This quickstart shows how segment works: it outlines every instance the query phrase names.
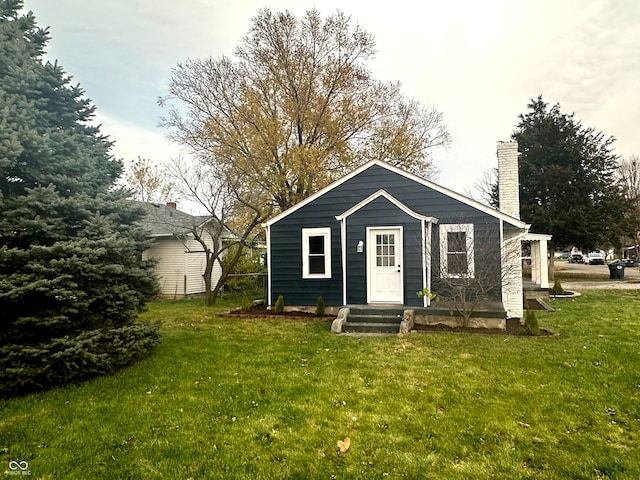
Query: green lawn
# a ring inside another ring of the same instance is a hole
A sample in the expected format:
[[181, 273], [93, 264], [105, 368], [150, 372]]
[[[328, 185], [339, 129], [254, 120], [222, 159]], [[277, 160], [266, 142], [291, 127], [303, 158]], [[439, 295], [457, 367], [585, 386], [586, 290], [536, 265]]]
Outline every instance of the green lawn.
[[[266, 321], [222, 319], [196, 301], [175, 301], [152, 304], [144, 317], [164, 320], [164, 341], [150, 358], [113, 376], [46, 393], [0, 402], [0, 473], [8, 473], [10, 461], [27, 461], [32, 478], [98, 479], [301, 478], [566, 479], [640, 479], [640, 298], [637, 292], [592, 292], [574, 300], [551, 300], [555, 313], [537, 315], [542, 325], [561, 333], [558, 337], [532, 338], [439, 333], [381, 337], [332, 336], [329, 321]], [[341, 454], [335, 442], [349, 436], [352, 442], [349, 451]]]

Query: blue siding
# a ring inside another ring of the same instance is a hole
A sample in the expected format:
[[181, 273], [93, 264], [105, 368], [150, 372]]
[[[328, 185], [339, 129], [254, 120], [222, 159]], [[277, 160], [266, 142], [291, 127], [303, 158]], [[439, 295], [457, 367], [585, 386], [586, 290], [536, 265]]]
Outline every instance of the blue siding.
[[[322, 296], [327, 305], [342, 305], [342, 269], [340, 229], [340, 223], [334, 218], [325, 217], [314, 222], [307, 221], [303, 224], [286, 226], [277, 224], [278, 228], [272, 225], [271, 242], [271, 283], [272, 299], [270, 304], [273, 305], [279, 294], [284, 295], [285, 305], [316, 305], [318, 295]], [[303, 279], [302, 264], [302, 228], [331, 227], [331, 265], [332, 277], [328, 279]]]
[[365, 304], [367, 300], [367, 279], [366, 248], [364, 253], [356, 253], [357, 241], [362, 240], [367, 244], [366, 228], [376, 226], [403, 227], [403, 259], [404, 305], [422, 305], [421, 300], [415, 293], [422, 289], [422, 239], [421, 226], [422, 222], [400, 210], [385, 198], [379, 197], [347, 218], [347, 304]]
[[[495, 285], [495, 288], [485, 294], [492, 300], [501, 301], [502, 297], [501, 286], [502, 278], [500, 267], [500, 225], [498, 219], [478, 219], [459, 217], [448, 223], [474, 223], [474, 264], [476, 281], [481, 282], [484, 289], [489, 285]], [[432, 281], [431, 290], [439, 295], [444, 297], [451, 293], [450, 289], [457, 283], [455, 279], [440, 280], [440, 252], [439, 227], [445, 223], [441, 223], [432, 231]]]
[[[335, 218], [380, 189], [384, 190], [414, 211], [425, 216], [437, 217], [439, 224], [452, 223], [474, 223], [480, 228], [495, 229], [499, 239], [499, 221], [494, 217], [458, 200], [377, 165], [372, 166], [271, 225], [271, 305], [281, 293], [287, 305], [315, 305], [318, 296], [323, 296], [327, 305], [342, 305], [342, 264], [340, 224]], [[366, 303], [366, 253], [357, 254], [354, 247], [358, 240], [365, 240], [366, 226], [404, 226], [404, 282], [405, 304], [420, 305], [421, 300], [415, 293], [422, 288], [422, 273], [420, 221], [403, 212], [384, 198], [378, 198], [347, 218], [347, 261], [348, 303]], [[332, 279], [302, 279], [302, 228], [331, 227]], [[439, 237], [437, 225], [433, 229], [432, 244], [433, 290], [437, 291]], [[499, 246], [497, 242], [494, 249], [489, 248], [487, 258], [496, 261], [493, 254], [497, 252], [499, 261]]]

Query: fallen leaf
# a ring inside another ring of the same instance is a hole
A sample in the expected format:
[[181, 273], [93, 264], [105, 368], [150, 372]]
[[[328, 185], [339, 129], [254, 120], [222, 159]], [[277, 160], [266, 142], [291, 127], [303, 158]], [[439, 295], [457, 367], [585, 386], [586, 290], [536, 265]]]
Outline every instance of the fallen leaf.
[[350, 446], [350, 438], [345, 436], [344, 440], [339, 440], [337, 441], [337, 445], [339, 448], [341, 453], [345, 453], [349, 450]]

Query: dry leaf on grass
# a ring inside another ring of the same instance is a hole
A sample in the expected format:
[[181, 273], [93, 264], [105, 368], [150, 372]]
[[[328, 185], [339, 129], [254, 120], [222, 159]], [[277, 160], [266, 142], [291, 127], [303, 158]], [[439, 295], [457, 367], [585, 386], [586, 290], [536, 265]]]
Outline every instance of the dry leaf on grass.
[[349, 450], [350, 446], [350, 438], [345, 436], [344, 440], [339, 440], [337, 441], [337, 445], [339, 448], [341, 453], [345, 453]]

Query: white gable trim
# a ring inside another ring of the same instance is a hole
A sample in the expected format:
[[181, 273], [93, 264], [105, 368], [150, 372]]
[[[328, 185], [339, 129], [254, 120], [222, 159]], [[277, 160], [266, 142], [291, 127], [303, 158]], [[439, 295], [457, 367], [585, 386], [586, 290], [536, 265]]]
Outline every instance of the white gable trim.
[[548, 234], [539, 234], [529, 232], [524, 235], [522, 239], [525, 241], [549, 241], [552, 239], [552, 235]]
[[274, 224], [320, 197], [326, 193], [341, 185], [352, 178], [375, 165], [402, 176], [450, 197], [455, 199], [489, 215], [499, 219], [519, 228], [525, 228], [525, 222], [474, 200], [430, 181], [400, 169], [380, 160], [371, 160], [350, 173], [317, 192], [311, 196], [276, 216], [267, 222], [263, 224], [263, 228]]
[[437, 219], [433, 217], [428, 217], [420, 214], [412, 210], [383, 189], [381, 189], [376, 192], [352, 207], [341, 214], [336, 216], [336, 220], [341, 221], [356, 212], [376, 199], [380, 197], [383, 197], [396, 206], [396, 207], [415, 219], [431, 223], [438, 223]]
[[264, 227], [272, 225], [291, 214], [325, 194], [364, 171], [375, 164], [383, 163], [376, 160], [373, 160], [361, 166], [347, 175], [334, 182], [297, 204], [281, 213], [267, 222], [263, 224]]

